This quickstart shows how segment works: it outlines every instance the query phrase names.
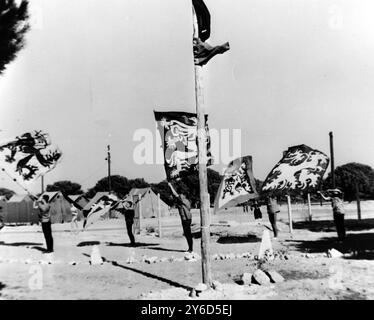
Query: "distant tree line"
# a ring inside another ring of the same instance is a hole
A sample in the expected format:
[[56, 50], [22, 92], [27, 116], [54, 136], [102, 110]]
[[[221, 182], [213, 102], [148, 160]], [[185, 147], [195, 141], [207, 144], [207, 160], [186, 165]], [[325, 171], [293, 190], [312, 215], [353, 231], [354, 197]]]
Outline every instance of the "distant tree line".
[[[344, 194], [344, 199], [348, 201], [353, 201], [359, 196], [362, 200], [374, 199], [374, 171], [370, 166], [357, 163], [348, 163], [341, 166], [336, 167], [335, 172], [336, 187], [342, 190]], [[120, 175], [113, 175], [111, 178], [111, 186], [112, 190], [117, 196], [121, 198], [127, 195], [132, 188], [142, 188], [151, 187], [156, 194], [159, 193], [162, 200], [170, 206], [174, 205], [174, 201], [170, 189], [166, 180], [156, 183], [149, 183], [142, 178], [130, 179]], [[91, 188], [84, 192], [80, 184], [66, 180], [56, 182], [47, 186], [45, 191], [62, 191], [66, 194], [73, 195], [85, 194], [88, 198], [92, 198], [97, 192], [103, 192], [108, 191], [108, 177], [103, 177]], [[199, 186], [198, 173], [186, 177], [181, 179], [178, 183], [182, 190], [186, 192], [193, 207], [199, 207]], [[208, 190], [210, 197], [210, 204], [213, 205], [222, 177], [219, 173], [211, 169], [207, 169], [208, 183]], [[330, 172], [325, 180], [324, 179], [319, 189], [314, 190], [310, 193], [312, 201], [320, 201], [320, 196], [315, 192], [318, 190], [324, 190], [332, 188], [332, 178]], [[306, 202], [307, 197], [307, 193], [293, 193], [291, 196], [293, 202]], [[0, 195], [4, 195], [9, 199], [15, 192], [5, 188], [0, 188]], [[255, 178], [257, 192], [262, 196], [261, 190], [263, 182]], [[285, 197], [278, 197], [281, 202], [285, 201]]]

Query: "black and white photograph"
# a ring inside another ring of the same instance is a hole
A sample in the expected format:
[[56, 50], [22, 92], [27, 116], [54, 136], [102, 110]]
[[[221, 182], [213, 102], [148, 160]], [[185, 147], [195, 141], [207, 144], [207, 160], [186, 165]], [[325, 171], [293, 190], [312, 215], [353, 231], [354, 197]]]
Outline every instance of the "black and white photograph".
[[[0, 300], [123, 300], [140, 302], [135, 315], [152, 317], [205, 316], [230, 318], [235, 312], [235, 301], [316, 300], [374, 300], [374, 1], [367, 0], [0, 0]], [[190, 307], [176, 308], [171, 302], [181, 301]], [[159, 301], [170, 302], [169, 307], [159, 307]]]

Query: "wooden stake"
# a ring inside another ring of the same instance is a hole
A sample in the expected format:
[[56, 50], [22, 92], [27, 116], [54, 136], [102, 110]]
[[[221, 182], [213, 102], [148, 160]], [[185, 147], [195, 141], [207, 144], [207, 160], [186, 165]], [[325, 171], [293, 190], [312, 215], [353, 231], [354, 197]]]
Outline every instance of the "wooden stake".
[[310, 193], [307, 194], [308, 202], [308, 209], [309, 221], [312, 221], [312, 215], [311, 202]]
[[[198, 161], [200, 193], [200, 208], [201, 230], [201, 240], [202, 274], [202, 282], [210, 287], [212, 282], [211, 271], [210, 252], [209, 248], [210, 236], [210, 228], [209, 223], [210, 219], [209, 214], [209, 204], [207, 182], [207, 169], [206, 165], [207, 161], [206, 152], [205, 110], [204, 105], [204, 98], [202, 82], [202, 67], [198, 66], [194, 64], [195, 82], [195, 93], [196, 103], [197, 125], [198, 153]], [[198, 31], [197, 18], [193, 7], [193, 30], [194, 32], [193, 37], [198, 39]]]
[[142, 214], [142, 206], [141, 199], [141, 195], [139, 194], [138, 198], [139, 196], [139, 231], [141, 230], [141, 226]]
[[358, 184], [357, 182], [355, 183], [356, 193], [357, 209], [358, 216], [358, 220], [361, 220], [361, 211], [360, 198]]
[[111, 160], [110, 145], [108, 145], [107, 148], [107, 157], [106, 159], [108, 163], [108, 189], [110, 195], [112, 191], [111, 188]]
[[334, 169], [335, 171], [334, 162], [334, 154], [333, 137], [333, 132], [329, 132], [330, 140], [330, 150], [331, 168], [332, 186], [333, 189], [337, 188], [336, 187], [335, 178], [335, 174]]
[[293, 233], [292, 218], [292, 212], [291, 203], [291, 199], [289, 195], [287, 195], [288, 210], [289, 226], [290, 231], [291, 235]]
[[159, 238], [163, 237], [162, 236], [162, 232], [161, 219], [161, 209], [160, 198], [160, 194], [158, 194], [157, 197], [157, 204], [158, 220], [158, 228]]

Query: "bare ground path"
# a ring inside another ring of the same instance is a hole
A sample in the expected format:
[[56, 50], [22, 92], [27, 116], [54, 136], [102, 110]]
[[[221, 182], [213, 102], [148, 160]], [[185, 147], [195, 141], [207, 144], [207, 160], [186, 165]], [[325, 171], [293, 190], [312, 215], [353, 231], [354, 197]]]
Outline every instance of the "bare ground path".
[[[200, 260], [193, 262], [183, 260], [186, 245], [177, 216], [163, 219], [164, 237], [160, 239], [151, 234], [137, 235], [138, 247], [129, 247], [124, 221], [120, 219], [101, 221], [87, 232], [80, 232], [77, 236], [71, 233], [69, 224], [53, 225], [55, 245], [54, 264], [48, 265], [39, 263], [43, 258], [44, 239], [39, 226], [5, 227], [0, 233], [0, 299], [136, 299], [152, 291], [154, 298], [186, 298], [183, 292], [201, 282], [201, 265]], [[261, 266], [267, 269], [271, 268], [283, 275], [286, 281], [252, 293], [248, 298], [279, 299], [374, 299], [374, 221], [368, 219], [358, 222], [356, 220], [348, 221], [348, 242], [343, 246], [336, 243], [334, 226], [330, 221], [322, 220], [309, 223], [300, 219], [295, 221], [293, 237], [288, 232], [288, 225], [280, 222], [281, 234], [278, 240], [272, 241], [275, 250], [285, 252], [289, 260], [276, 259]], [[251, 217], [240, 212], [226, 212], [212, 217], [212, 225], [211, 255], [249, 252], [256, 255], [258, 251], [262, 232], [268, 223], [264, 216], [265, 227], [253, 221]], [[244, 272], [253, 272], [258, 266], [258, 261], [252, 258], [239, 258], [231, 260], [212, 260], [213, 278], [221, 282], [234, 285], [238, 275]], [[93, 245], [98, 245], [101, 254], [105, 260], [105, 264], [90, 266], [89, 261]], [[344, 252], [355, 252], [352, 257], [333, 259], [326, 257], [325, 251], [333, 247]], [[194, 220], [195, 249], [200, 254], [199, 220], [196, 214]], [[145, 256], [169, 259], [174, 256], [174, 262], [165, 261], [149, 264], [141, 261]], [[33, 277], [42, 274], [42, 288], [33, 288]], [[146, 219], [143, 225], [149, 229], [157, 227], [157, 219]], [[130, 256], [140, 262], [130, 264], [126, 262]]]

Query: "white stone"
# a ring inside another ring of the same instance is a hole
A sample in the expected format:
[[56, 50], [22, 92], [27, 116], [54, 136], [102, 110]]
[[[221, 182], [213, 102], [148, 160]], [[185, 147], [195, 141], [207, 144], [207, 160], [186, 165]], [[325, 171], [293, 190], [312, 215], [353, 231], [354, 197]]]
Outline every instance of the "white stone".
[[242, 282], [244, 285], [248, 285], [251, 284], [252, 280], [252, 274], [250, 273], [243, 273], [240, 278]]
[[100, 253], [99, 248], [97, 245], [94, 245], [92, 249], [91, 256], [91, 265], [98, 265], [103, 264], [103, 260]]
[[333, 248], [333, 249], [328, 250], [328, 256], [331, 258], [338, 258], [343, 257], [343, 253], [342, 253], [337, 250]]
[[146, 258], [145, 261], [146, 263], [151, 264], [158, 262], [157, 261], [157, 257], [148, 257], [150, 258]]
[[204, 291], [208, 289], [207, 285], [202, 283], [200, 283], [195, 287], [195, 291], [197, 292], [201, 292]]
[[262, 270], [258, 269], [253, 273], [253, 278], [257, 284], [262, 285], [266, 285], [270, 284], [270, 279]]
[[276, 283], [282, 282], [284, 281], [284, 277], [282, 276], [277, 272], [273, 270], [271, 270], [267, 272], [267, 274], [269, 277], [271, 281], [271, 282]]
[[272, 254], [273, 254], [273, 250], [271, 241], [270, 236], [270, 234], [268, 230], [264, 230], [263, 233], [259, 251], [258, 255], [258, 259], [262, 260], [265, 256], [265, 252], [269, 252]]
[[212, 283], [212, 287], [214, 290], [221, 291], [223, 290], [223, 286], [219, 281], [215, 280], [213, 280]]

